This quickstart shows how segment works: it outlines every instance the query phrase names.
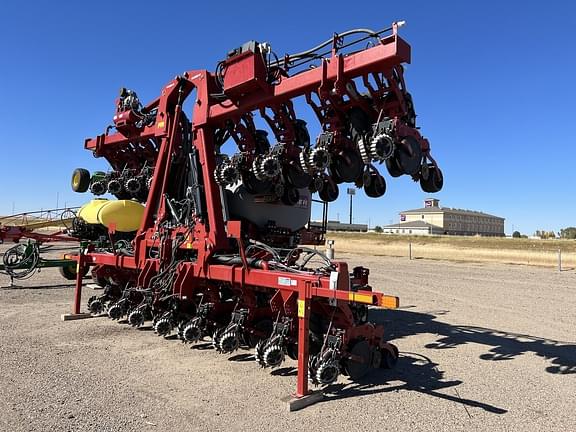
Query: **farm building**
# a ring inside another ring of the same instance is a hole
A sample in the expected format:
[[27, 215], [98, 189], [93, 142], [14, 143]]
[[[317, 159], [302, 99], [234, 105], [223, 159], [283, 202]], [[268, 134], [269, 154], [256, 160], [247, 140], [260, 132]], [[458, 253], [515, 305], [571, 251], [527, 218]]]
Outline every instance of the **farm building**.
[[382, 232], [390, 234], [421, 235], [441, 234], [462, 235], [504, 236], [504, 218], [477, 211], [440, 207], [438, 199], [425, 199], [423, 208], [408, 210], [400, 212], [400, 223], [384, 226]]

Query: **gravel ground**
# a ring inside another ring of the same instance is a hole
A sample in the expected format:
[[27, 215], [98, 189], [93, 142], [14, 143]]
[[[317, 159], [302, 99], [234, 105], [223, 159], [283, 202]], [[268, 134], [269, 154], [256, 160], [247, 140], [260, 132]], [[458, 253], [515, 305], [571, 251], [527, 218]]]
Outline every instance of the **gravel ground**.
[[[396, 430], [419, 431], [483, 430], [564, 431], [576, 430], [575, 398], [576, 380], [576, 273], [520, 266], [460, 264], [399, 258], [342, 256], [353, 264], [363, 264], [372, 269], [371, 282], [376, 289], [401, 297], [402, 309], [395, 311], [370, 311], [374, 320], [387, 323], [389, 336], [398, 346], [402, 355], [395, 371], [376, 371], [360, 384], [343, 379], [328, 389], [325, 401], [291, 414], [282, 400], [295, 389], [295, 363], [291, 361], [271, 373], [258, 368], [248, 351], [224, 357], [203, 346], [193, 349], [175, 340], [163, 340], [147, 329], [137, 330], [104, 318], [62, 322], [59, 315], [69, 311], [73, 293], [72, 284], [64, 281], [55, 270], [49, 268], [17, 288], [0, 288], [0, 431], [162, 431], [179, 430], [226, 431], [327, 430], [372, 431]], [[8, 279], [0, 276], [0, 286], [7, 287]], [[84, 301], [93, 293], [89, 288], [85, 290]]]

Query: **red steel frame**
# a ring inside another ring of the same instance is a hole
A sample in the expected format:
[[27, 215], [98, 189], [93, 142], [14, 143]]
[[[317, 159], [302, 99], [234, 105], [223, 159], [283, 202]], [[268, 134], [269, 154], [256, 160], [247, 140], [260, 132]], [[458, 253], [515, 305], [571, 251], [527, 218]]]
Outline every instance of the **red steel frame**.
[[[214, 92], [214, 75], [206, 70], [189, 71], [171, 81], [162, 89], [161, 96], [145, 108], [158, 107], [156, 123], [126, 136], [122, 133], [104, 134], [85, 141], [85, 148], [94, 152], [96, 156], [105, 156], [112, 150], [128, 143], [153, 137], [160, 142], [153, 179], [142, 224], [134, 242], [136, 254], [132, 257], [98, 253], [88, 248], [75, 257], [79, 266], [105, 265], [120, 269], [135, 269], [139, 271], [138, 283], [144, 285], [158, 269], [158, 260], [148, 258], [147, 251], [154, 243], [153, 237], [166, 215], [164, 195], [170, 170], [170, 158], [177, 146], [176, 130], [182, 109], [182, 103], [195, 89], [196, 95], [192, 118], [193, 144], [197, 151], [204, 181], [207, 210], [207, 220], [198, 219], [181, 248], [197, 250], [197, 261], [180, 263], [174, 290], [182, 295], [190, 294], [201, 279], [229, 282], [232, 286], [255, 286], [279, 291], [283, 301], [298, 304], [298, 374], [296, 396], [301, 397], [308, 394], [308, 322], [312, 298], [318, 297], [392, 308], [398, 307], [398, 298], [371, 291], [351, 291], [347, 264], [338, 262], [339, 276], [337, 286], [330, 286], [330, 278], [251, 268], [247, 265], [225, 265], [209, 263], [214, 252], [229, 250], [231, 237], [241, 242], [239, 221], [224, 221], [219, 187], [214, 179], [215, 162], [213, 132], [227, 120], [237, 120], [244, 114], [259, 108], [285, 102], [297, 96], [305, 96], [315, 91], [321, 93], [333, 89], [335, 93], [342, 92], [346, 81], [410, 62], [410, 46], [398, 36], [394, 26], [393, 34], [381, 40], [381, 44], [345, 57], [333, 51], [332, 58], [323, 60], [320, 67], [283, 79], [268, 92], [261, 91], [250, 94], [238, 101], [222, 104], [209, 95]], [[73, 313], [80, 313], [82, 279], [78, 271], [73, 309]]]

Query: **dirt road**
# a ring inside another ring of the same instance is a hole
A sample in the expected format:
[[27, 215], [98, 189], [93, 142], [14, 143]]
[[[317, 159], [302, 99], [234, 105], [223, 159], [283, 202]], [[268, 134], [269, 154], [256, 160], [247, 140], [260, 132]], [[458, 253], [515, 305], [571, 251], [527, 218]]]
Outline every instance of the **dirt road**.
[[[397, 258], [338, 257], [372, 268], [371, 281], [375, 288], [401, 297], [402, 309], [395, 311], [372, 311], [373, 320], [388, 322], [388, 334], [401, 350], [401, 358], [395, 371], [378, 371], [359, 384], [343, 379], [327, 390], [326, 401], [291, 414], [282, 399], [295, 389], [294, 361], [271, 373], [258, 368], [248, 351], [225, 357], [204, 346], [193, 349], [175, 340], [163, 340], [147, 329], [139, 330], [102, 318], [68, 322], [60, 322], [60, 314], [68, 311], [73, 287], [64, 283], [55, 270], [46, 270], [19, 289], [0, 288], [0, 431], [274, 431], [345, 430], [349, 431], [556, 430], [576, 430], [576, 273], [518, 266], [461, 264]], [[6, 277], [0, 277], [0, 287], [8, 284]]]

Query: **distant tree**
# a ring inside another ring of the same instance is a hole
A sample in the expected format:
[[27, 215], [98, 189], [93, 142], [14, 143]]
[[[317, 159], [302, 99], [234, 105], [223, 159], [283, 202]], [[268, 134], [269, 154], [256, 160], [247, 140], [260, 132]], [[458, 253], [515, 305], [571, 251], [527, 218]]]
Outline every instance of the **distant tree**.
[[520, 232], [518, 231], [514, 231], [512, 235], [513, 238], [520, 238], [522, 237]]
[[576, 239], [576, 227], [568, 227], [560, 230], [560, 237], [564, 239]]
[[556, 233], [555, 235], [554, 231], [537, 230], [535, 233], [535, 236], [540, 238], [543, 239], [551, 239], [556, 238]]
[[381, 233], [383, 232], [383, 228], [380, 226], [378, 225], [374, 227], [374, 231], [377, 233]]

